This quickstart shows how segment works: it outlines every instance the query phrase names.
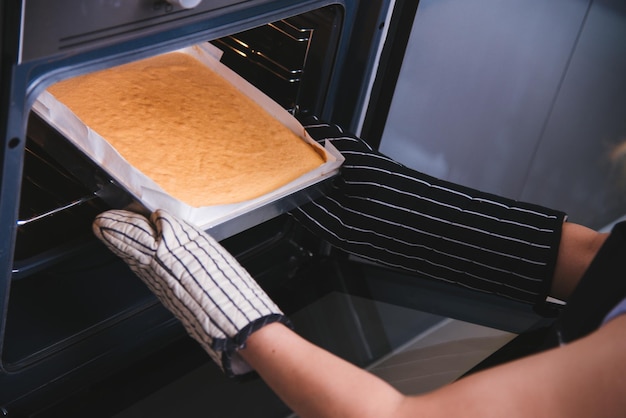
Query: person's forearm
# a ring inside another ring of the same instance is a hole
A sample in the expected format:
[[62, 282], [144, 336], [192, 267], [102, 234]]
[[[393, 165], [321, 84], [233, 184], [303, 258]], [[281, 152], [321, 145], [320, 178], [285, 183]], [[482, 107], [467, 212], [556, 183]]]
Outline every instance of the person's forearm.
[[348, 417], [368, 418], [441, 417], [560, 417], [621, 416], [626, 407], [623, 392], [623, 377], [626, 373], [626, 364], [623, 360], [626, 344], [626, 314], [614, 319], [594, 333], [570, 344], [470, 375], [430, 393], [418, 396], [404, 396], [375, 376], [311, 344], [281, 324], [271, 324], [252, 334], [245, 349], [238, 351], [257, 371], [266, 382], [301, 418]]
[[566, 301], [577, 285], [585, 271], [608, 236], [608, 233], [599, 233], [596, 231], [578, 224], [566, 222], [563, 225], [561, 240], [550, 295], [555, 298]]
[[403, 401], [405, 397], [381, 379], [308, 342], [286, 327], [281, 324], [271, 324], [252, 334], [248, 340], [245, 348], [239, 351], [240, 355], [252, 366], [279, 397], [302, 418], [311, 417], [357, 417], [361, 418], [374, 417], [378, 418], [391, 417]]

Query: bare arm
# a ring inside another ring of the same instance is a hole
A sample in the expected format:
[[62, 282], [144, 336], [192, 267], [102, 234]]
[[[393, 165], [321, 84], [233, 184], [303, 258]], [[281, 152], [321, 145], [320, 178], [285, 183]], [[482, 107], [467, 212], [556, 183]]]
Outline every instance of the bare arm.
[[626, 315], [622, 315], [592, 334], [571, 344], [491, 369], [459, 381], [427, 396], [428, 406], [441, 408], [444, 404], [444, 412], [447, 416], [514, 417], [565, 417], [569, 418], [584, 417], [613, 417], [622, 416], [626, 410], [626, 400], [623, 395], [626, 385]]
[[596, 231], [578, 224], [566, 222], [563, 227], [560, 245], [550, 295], [555, 298], [566, 301], [577, 285], [583, 274], [608, 236], [608, 233], [599, 233]]
[[[401, 417], [408, 416], [443, 417], [457, 416], [470, 417], [542, 417], [576, 417], [601, 416], [597, 409], [603, 407], [605, 416], [619, 416], [626, 406], [622, 396], [624, 385], [620, 386], [621, 377], [626, 375], [626, 314], [588, 337], [572, 344], [473, 375], [424, 396], [406, 397], [385, 382], [370, 374], [308, 342], [282, 325], [271, 325], [253, 334], [248, 341], [248, 347], [240, 352], [277, 394], [301, 417]], [[608, 236], [577, 224], [565, 222], [550, 296], [567, 300], [593, 258]]]
[[360, 418], [393, 416], [389, 413], [400, 406], [404, 399], [402, 395], [386, 383], [373, 375], [308, 342], [286, 327], [272, 324], [252, 334], [247, 342], [247, 347], [238, 353], [253, 367], [276, 394], [302, 418], [311, 417], [358, 417]]
[[301, 417], [413, 417], [417, 416], [432, 417], [561, 417], [620, 416], [626, 409], [626, 401], [624, 397], [626, 369], [626, 315], [622, 315], [591, 335], [569, 345], [475, 374], [424, 396], [405, 397], [385, 382], [365, 371], [311, 344], [280, 324], [272, 324], [255, 333], [249, 338], [247, 347], [239, 352], [278, 395]]

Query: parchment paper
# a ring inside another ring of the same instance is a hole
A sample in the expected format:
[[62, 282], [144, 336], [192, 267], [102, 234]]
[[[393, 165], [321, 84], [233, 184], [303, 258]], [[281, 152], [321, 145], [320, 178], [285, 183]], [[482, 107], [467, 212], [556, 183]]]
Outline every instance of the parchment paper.
[[193, 207], [171, 196], [152, 180], [126, 161], [107, 141], [87, 126], [69, 109], [46, 91], [39, 96], [32, 109], [52, 126], [60, 132], [90, 158], [99, 165], [149, 210], [163, 209], [204, 229], [208, 229], [303, 189], [336, 174], [345, 158], [328, 142], [322, 147], [310, 137], [300, 123], [282, 107], [230, 69], [219, 62], [221, 51], [212, 45], [206, 43], [179, 50], [192, 56], [225, 78], [245, 94], [260, 105], [271, 115], [297, 135], [318, 149], [325, 157], [325, 163], [291, 182], [261, 197], [235, 204], [198, 207]]

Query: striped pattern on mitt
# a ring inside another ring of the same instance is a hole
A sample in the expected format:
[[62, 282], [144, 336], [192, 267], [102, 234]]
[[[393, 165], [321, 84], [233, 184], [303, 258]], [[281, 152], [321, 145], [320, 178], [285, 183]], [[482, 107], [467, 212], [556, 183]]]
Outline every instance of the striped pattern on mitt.
[[227, 375], [232, 376], [250, 372], [250, 368], [237, 354], [237, 350], [243, 347], [249, 335], [266, 324], [277, 321], [288, 323], [282, 312], [233, 256], [208, 234], [162, 210], [155, 211], [149, 219], [136, 213], [120, 210], [111, 210], [98, 215], [93, 224], [94, 233], [112, 252], [121, 257], [168, 309], [181, 321], [189, 335], [199, 342], [205, 350]]
[[405, 166], [370, 147], [365, 141], [344, 131], [339, 127], [312, 118], [302, 122], [308, 133], [321, 144], [329, 140], [345, 158], [338, 180], [329, 194], [292, 211], [292, 215], [314, 234], [346, 252], [389, 267], [410, 272], [418, 279], [432, 279], [530, 304], [542, 305], [551, 286], [565, 213], [555, 210], [490, 194], [432, 177]]

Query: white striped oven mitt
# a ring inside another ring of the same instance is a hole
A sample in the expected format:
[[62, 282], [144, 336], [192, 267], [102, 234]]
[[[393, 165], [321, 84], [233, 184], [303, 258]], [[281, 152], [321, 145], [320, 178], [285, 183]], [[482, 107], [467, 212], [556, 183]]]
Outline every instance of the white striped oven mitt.
[[197, 341], [228, 376], [241, 375], [252, 370], [236, 351], [245, 346], [246, 339], [252, 333], [267, 324], [278, 321], [288, 324], [289, 322], [277, 306], [230, 253], [211, 237], [201, 230], [161, 210], [154, 211], [149, 220], [136, 213], [120, 210], [111, 210], [98, 215], [93, 224], [94, 233], [107, 247], [124, 260], [168, 309], [181, 321], [189, 335]]

